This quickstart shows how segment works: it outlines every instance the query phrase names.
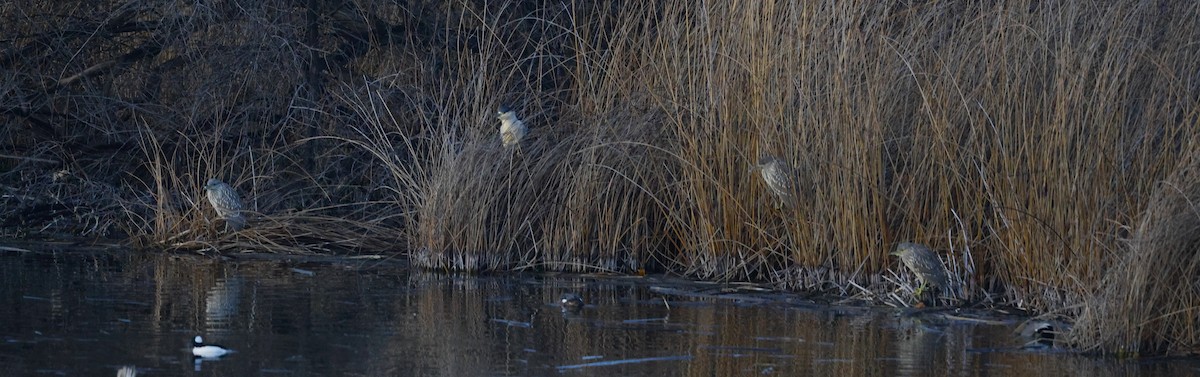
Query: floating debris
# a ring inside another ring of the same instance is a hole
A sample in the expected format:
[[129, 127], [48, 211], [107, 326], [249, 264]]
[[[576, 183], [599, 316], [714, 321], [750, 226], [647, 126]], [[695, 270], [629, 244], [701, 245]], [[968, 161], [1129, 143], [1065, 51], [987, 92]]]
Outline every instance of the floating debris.
[[660, 361], [688, 361], [694, 358], [690, 355], [681, 355], [677, 356], [668, 356], [617, 360], [589, 363], [560, 366], [556, 368], [561, 371], [566, 370], [618, 365], [642, 363]]
[[524, 322], [494, 318], [489, 320], [490, 321], [506, 325], [511, 327], [532, 328], [532, 324], [528, 322]]
[[782, 348], [774, 347], [756, 347], [734, 346], [703, 345], [698, 348], [700, 349], [707, 350], [722, 351], [740, 353], [771, 353], [776, 354], [784, 352]]
[[290, 270], [295, 273], [306, 276], [315, 276], [315, 272], [298, 268], [291, 268]]
[[621, 321], [621, 323], [626, 324], [652, 323], [659, 322], [667, 322], [669, 319], [669, 317], [659, 317], [657, 318], [631, 319]]

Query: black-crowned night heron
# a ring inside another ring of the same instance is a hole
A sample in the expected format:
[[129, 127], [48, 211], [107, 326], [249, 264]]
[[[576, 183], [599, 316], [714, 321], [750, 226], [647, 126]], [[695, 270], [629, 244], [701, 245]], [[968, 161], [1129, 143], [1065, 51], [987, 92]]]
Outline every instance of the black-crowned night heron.
[[563, 311], [577, 312], [577, 311], [581, 310], [584, 305], [584, 301], [582, 297], [576, 294], [571, 293], [563, 294], [560, 300], [560, 305]]
[[950, 294], [950, 284], [946, 270], [939, 257], [928, 247], [918, 244], [905, 242], [898, 245], [895, 251], [890, 255], [898, 256], [906, 267], [921, 280], [921, 286], [914, 292], [914, 296], [920, 296], [926, 287], [936, 288], [939, 294]]
[[215, 210], [218, 216], [226, 221], [226, 228], [235, 231], [239, 231], [246, 227], [246, 220], [242, 213], [243, 206], [240, 197], [233, 187], [215, 178], [210, 178], [205, 185], [206, 195], [208, 200]]
[[500, 129], [500, 133], [502, 144], [505, 148], [518, 145], [523, 138], [527, 134], [527, 129], [524, 123], [519, 119], [514, 111], [502, 105], [498, 111], [498, 117], [501, 122]]
[[767, 186], [771, 192], [779, 201], [785, 205], [790, 205], [793, 203], [796, 184], [795, 182], [796, 178], [792, 169], [786, 162], [773, 156], [768, 155], [762, 157], [755, 166], [754, 169], [758, 170]]

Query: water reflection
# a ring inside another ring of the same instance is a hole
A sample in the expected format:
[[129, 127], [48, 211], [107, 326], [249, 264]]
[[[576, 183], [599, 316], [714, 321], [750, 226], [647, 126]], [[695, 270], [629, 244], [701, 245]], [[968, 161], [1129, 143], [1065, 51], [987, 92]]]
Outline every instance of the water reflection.
[[207, 290], [207, 294], [205, 308], [205, 314], [206, 328], [213, 330], [224, 329], [229, 323], [230, 318], [237, 312], [238, 305], [241, 300], [242, 277], [235, 275], [217, 280], [213, 286]]
[[[1191, 375], [1199, 364], [1192, 360], [1128, 363], [1074, 356], [1054, 351], [1024, 352], [1010, 327], [948, 320], [943, 317], [905, 315], [883, 309], [766, 304], [747, 296], [738, 301], [663, 293], [675, 282], [651, 279], [506, 274], [482, 277], [414, 273], [395, 263], [360, 262], [222, 261], [201, 257], [138, 253], [98, 253], [73, 251], [54, 253], [0, 253], [0, 362], [10, 374], [114, 375], [122, 368], [144, 375], [245, 375], [256, 374], [321, 375], [605, 375], [658, 376], [769, 375], [1087, 375]], [[219, 360], [194, 361], [189, 350], [195, 335], [238, 351]], [[580, 310], [563, 310], [561, 303], [565, 293], [580, 294], [587, 302]]]

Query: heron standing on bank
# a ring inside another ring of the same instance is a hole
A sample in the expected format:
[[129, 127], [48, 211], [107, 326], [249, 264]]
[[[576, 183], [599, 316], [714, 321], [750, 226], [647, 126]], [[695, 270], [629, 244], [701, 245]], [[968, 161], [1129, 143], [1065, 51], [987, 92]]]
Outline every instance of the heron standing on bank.
[[896, 249], [889, 255], [898, 256], [906, 267], [917, 276], [922, 285], [914, 292], [914, 296], [920, 296], [924, 290], [931, 287], [936, 289], [939, 293], [944, 295], [951, 294], [948, 274], [939, 257], [928, 247], [918, 244], [905, 242], [898, 245]]
[[239, 231], [245, 228], [246, 224], [246, 220], [242, 213], [243, 206], [240, 197], [233, 187], [215, 178], [210, 178], [205, 185], [206, 195], [208, 200], [213, 207], [219, 217], [225, 221], [227, 230]]
[[517, 116], [515, 112], [505, 106], [501, 106], [498, 111], [498, 117], [501, 122], [500, 129], [500, 133], [502, 144], [505, 148], [511, 147], [519, 144], [527, 132], [526, 126]]
[[754, 169], [758, 170], [771, 193], [782, 203], [789, 206], [793, 203], [796, 184], [795, 182], [796, 178], [792, 169], [786, 162], [773, 156], [768, 155], [762, 157], [755, 166]]

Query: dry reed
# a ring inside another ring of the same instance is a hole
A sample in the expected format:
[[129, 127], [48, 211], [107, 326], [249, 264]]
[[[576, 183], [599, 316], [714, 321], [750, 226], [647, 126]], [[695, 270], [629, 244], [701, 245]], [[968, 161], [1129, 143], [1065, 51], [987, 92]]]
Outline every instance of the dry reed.
[[1171, 176], [1159, 183], [1130, 239], [1126, 240], [1114, 266], [1103, 278], [1097, 293], [1088, 300], [1080, 317], [1070, 336], [1071, 341], [1086, 350], [1128, 356], [1172, 354], [1195, 354], [1200, 348], [1200, 335], [1195, 331], [1200, 307], [1200, 283], [1194, 279], [1200, 275], [1200, 194], [1200, 149], [1194, 149], [1190, 161], [1183, 162]]
[[[1103, 4], [822, 1], [733, 3], [668, 1], [614, 5], [552, 2], [332, 3], [302, 9], [269, 0], [255, 8], [122, 7], [104, 2], [77, 9], [33, 0], [0, 7], [8, 23], [0, 27], [23, 52], [2, 54], [5, 121], [24, 125], [4, 128], [3, 182], [19, 187], [65, 166], [108, 188], [124, 208], [111, 214], [141, 247], [306, 252], [383, 248], [409, 252], [415, 265], [432, 269], [475, 271], [530, 268], [556, 270], [669, 271], [703, 279], [768, 281], [784, 287], [883, 297], [908, 277], [884, 278], [898, 264], [886, 256], [898, 241], [921, 242], [942, 253], [962, 300], [1071, 312], [1081, 304], [1112, 317], [1124, 306], [1103, 302], [1119, 268], [1146, 263], [1125, 260], [1123, 236], [1138, 223], [1136, 249], [1161, 250], [1164, 265], [1191, 263], [1172, 243], [1180, 229], [1163, 219], [1164, 194], [1155, 189], [1200, 142], [1200, 44], [1200, 4], [1118, 1]], [[251, 229], [236, 235], [218, 233], [199, 187], [209, 176], [224, 179], [240, 190], [253, 214]], [[763, 153], [779, 156], [795, 168], [802, 195], [793, 206], [777, 207], [751, 166]], [[518, 151], [500, 149], [495, 110], [502, 104], [514, 107], [531, 130]], [[1142, 354], [1178, 351], [1192, 341], [1160, 336], [1146, 344], [1089, 335], [1079, 345], [1107, 350], [1136, 344]], [[1145, 317], [1135, 322], [1145, 335], [1194, 329], [1193, 324]], [[1120, 289], [1179, 292], [1166, 306], [1187, 313], [1196, 293], [1155, 284]], [[56, 31], [59, 24], [104, 30], [96, 41]], [[158, 14], [158, 29], [119, 27]], [[80, 147], [109, 143], [134, 153]], [[1093, 329], [1125, 326], [1092, 318]]]

